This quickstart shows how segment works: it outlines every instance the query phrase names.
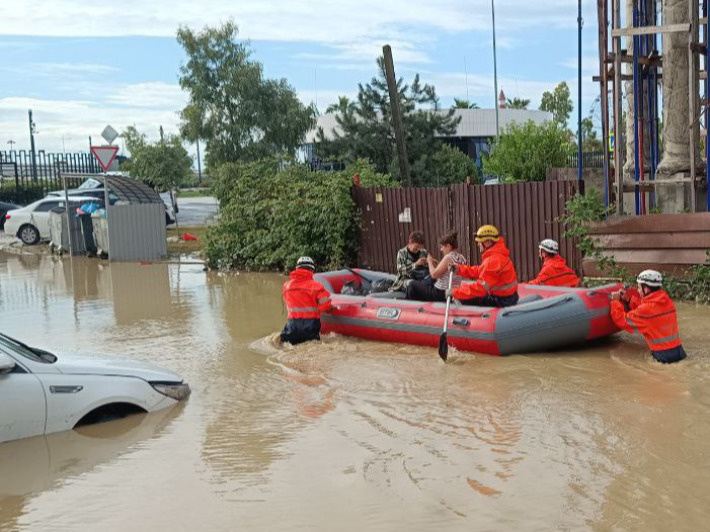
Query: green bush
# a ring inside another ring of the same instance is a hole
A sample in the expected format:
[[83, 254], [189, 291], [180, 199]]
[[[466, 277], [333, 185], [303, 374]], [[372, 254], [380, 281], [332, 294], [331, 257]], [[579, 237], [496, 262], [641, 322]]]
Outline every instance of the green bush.
[[220, 204], [220, 219], [218, 225], [208, 231], [205, 250], [209, 267], [221, 269], [243, 268], [260, 270], [291, 268], [300, 255], [310, 255], [319, 266], [326, 268], [338, 267], [353, 260], [357, 250], [358, 220], [351, 194], [353, 174], [359, 174], [362, 186], [389, 185], [393, 182], [389, 175], [377, 173], [369, 163], [360, 160], [341, 172], [311, 172], [306, 165], [293, 165], [280, 170], [277, 160], [267, 159], [249, 163], [229, 163], [221, 166], [212, 173], [212, 191]]
[[31, 203], [46, 196], [46, 191], [42, 184], [32, 184], [28, 183], [18, 188], [17, 189], [14, 181], [4, 180], [0, 183], [0, 201], [24, 205]]
[[548, 168], [565, 166], [569, 142], [568, 133], [554, 122], [546, 122], [540, 125], [529, 121], [523, 125], [512, 123], [494, 144], [489, 155], [483, 159], [483, 169], [486, 174], [498, 176], [508, 182], [531, 181], [545, 181]]
[[[414, 186], [447, 186], [452, 184], [463, 183], [470, 179], [470, 184], [476, 184], [478, 180], [478, 170], [474, 161], [457, 148], [443, 143], [440, 148], [430, 156], [425, 155], [415, 161], [412, 167], [412, 173], [415, 177]], [[426, 179], [416, 179], [416, 176], [426, 176]]]

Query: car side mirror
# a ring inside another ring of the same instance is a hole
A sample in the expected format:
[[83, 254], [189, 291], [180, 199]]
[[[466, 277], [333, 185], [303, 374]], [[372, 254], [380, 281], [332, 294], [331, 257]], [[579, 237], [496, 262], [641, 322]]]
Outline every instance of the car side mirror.
[[16, 364], [15, 360], [6, 354], [1, 352], [0, 353], [0, 375], [2, 375], [11, 372], [15, 368]]

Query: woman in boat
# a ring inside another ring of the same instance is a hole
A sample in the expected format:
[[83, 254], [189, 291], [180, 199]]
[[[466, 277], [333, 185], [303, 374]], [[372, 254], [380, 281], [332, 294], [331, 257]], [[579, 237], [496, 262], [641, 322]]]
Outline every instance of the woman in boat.
[[[413, 281], [406, 286], [406, 298], [412, 300], [445, 302], [449, 278], [448, 272], [451, 265], [468, 265], [468, 260], [458, 252], [458, 237], [456, 231], [452, 231], [441, 237], [439, 241], [440, 249], [443, 255], [442, 261], [438, 261], [430, 254], [426, 256], [431, 280]], [[451, 286], [456, 287], [460, 285], [462, 277], [454, 272]]]

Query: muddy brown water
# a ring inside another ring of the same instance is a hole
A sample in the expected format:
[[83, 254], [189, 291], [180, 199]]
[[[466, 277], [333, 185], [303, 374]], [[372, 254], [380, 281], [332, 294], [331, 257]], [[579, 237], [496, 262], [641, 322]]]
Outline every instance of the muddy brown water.
[[283, 278], [270, 274], [205, 274], [199, 266], [115, 264], [86, 260], [63, 261], [41, 256], [0, 256], [0, 329], [27, 342], [67, 351], [98, 352], [150, 360], [182, 374], [194, 388], [189, 402], [174, 409], [54, 435], [0, 444], [0, 530], [558, 530], [707, 530], [710, 489], [710, 350], [707, 346], [710, 308], [679, 304], [681, 332], [691, 359], [673, 367], [650, 362], [641, 340], [628, 336], [560, 353], [499, 358], [453, 352], [449, 364], [441, 363], [435, 349], [373, 343], [332, 337], [321, 343], [278, 350], [270, 337], [284, 324], [279, 292]]

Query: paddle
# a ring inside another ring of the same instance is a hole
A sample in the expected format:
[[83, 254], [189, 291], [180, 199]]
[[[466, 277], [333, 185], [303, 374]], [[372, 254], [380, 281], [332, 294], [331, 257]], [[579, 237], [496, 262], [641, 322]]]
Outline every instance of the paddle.
[[[439, 347], [438, 351], [439, 355], [443, 361], [447, 361], [448, 351], [447, 335], [448, 325], [448, 319], [451, 301], [451, 296], [448, 296], [446, 302], [445, 319], [443, 327], [443, 331], [440, 337], [439, 342]], [[450, 291], [452, 287], [453, 277], [453, 269], [449, 275], [449, 280], [448, 287]]]
[[364, 275], [358, 272], [351, 268], [347, 267], [345, 267], [345, 271], [346, 270], [358, 277], [370, 283], [372, 282], [372, 279], [371, 279]]

